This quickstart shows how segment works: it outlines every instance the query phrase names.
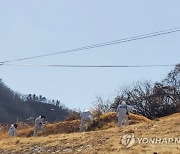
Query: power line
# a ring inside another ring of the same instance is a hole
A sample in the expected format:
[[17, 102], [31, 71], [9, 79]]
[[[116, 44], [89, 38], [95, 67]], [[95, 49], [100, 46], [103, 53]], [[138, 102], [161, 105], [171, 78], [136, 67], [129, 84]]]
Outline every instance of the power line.
[[28, 57], [22, 58], [11, 60], [4, 61], [0, 62], [0, 65], [2, 65], [6, 63], [20, 61], [32, 59], [43, 57], [51, 56], [53, 55], [69, 53], [74, 52], [85, 50], [96, 48], [107, 46], [123, 43], [137, 40], [144, 39], [152, 37], [161, 36], [159, 35], [164, 35], [172, 33], [178, 32], [180, 31], [180, 27], [176, 27], [178, 28], [175, 28], [159, 31], [145, 34], [132, 37], [122, 39], [113, 41], [91, 45], [77, 48], [66, 50], [61, 51], [52, 53], [46, 54], [35, 56]]
[[140, 67], [138, 68], [143, 67], [167, 67], [178, 66], [178, 64], [174, 65], [176, 64], [169, 65], [165, 64], [159, 65], [68, 65], [52, 64], [45, 65], [41, 64], [4, 64], [4, 66], [14, 66], [29, 67], [64, 67], [68, 68], [66, 67], [73, 68], [132, 68], [132, 67], [136, 68]]

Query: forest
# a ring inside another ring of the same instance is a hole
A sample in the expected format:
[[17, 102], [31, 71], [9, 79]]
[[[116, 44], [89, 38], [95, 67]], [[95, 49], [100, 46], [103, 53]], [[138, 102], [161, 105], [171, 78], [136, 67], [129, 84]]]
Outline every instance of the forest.
[[63, 120], [69, 113], [70, 111], [68, 108], [61, 104], [59, 100], [49, 100], [44, 97], [33, 94], [24, 95], [17, 92], [15, 92], [8, 87], [3, 82], [1, 78], [0, 80], [0, 123], [11, 123], [19, 121], [28, 122], [30, 118], [31, 119], [34, 119], [40, 115], [44, 115], [45, 116], [47, 121], [52, 122]]

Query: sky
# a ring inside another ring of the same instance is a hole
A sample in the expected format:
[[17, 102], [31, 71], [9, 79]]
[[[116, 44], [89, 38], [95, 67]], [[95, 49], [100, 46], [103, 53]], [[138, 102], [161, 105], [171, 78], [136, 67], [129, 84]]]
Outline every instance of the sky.
[[[31, 0], [27, 1], [21, 0], [0, 0], [0, 61], [5, 61], [57, 52], [86, 46], [135, 36], [163, 30], [180, 27], [180, 7], [180, 0], [165, 0], [161, 1], [153, 0], [125, 0], [113, 0], [109, 1], [99, 0], [42, 0]], [[109, 99], [113, 99], [118, 94], [118, 90], [125, 86], [129, 86], [138, 81], [160, 81], [175, 67], [153, 67], [131, 68], [73, 68], [51, 67], [28, 67], [0, 65], [0, 77], [6, 85], [15, 91], [24, 94], [30, 94], [42, 95], [49, 99], [56, 99], [69, 108], [85, 110], [92, 108], [92, 102], [95, 101], [97, 96], [101, 96], [104, 100]], [[180, 61], [180, 32], [129, 42], [74, 52], [14, 62], [8, 64], [37, 64], [46, 65], [51, 64], [56, 65], [162, 65], [167, 65], [178, 64]]]

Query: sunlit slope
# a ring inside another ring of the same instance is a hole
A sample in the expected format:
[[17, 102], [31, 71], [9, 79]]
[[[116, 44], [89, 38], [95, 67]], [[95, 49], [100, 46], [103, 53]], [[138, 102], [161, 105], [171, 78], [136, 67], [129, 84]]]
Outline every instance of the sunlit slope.
[[[63, 133], [72, 133], [77, 132], [79, 131], [80, 121], [81, 120], [73, 120], [71, 121], [65, 121], [52, 124], [49, 124], [45, 126], [45, 132], [42, 132], [38, 135], [42, 136], [45, 136], [54, 134]], [[97, 118], [96, 117], [91, 128], [91, 131], [97, 130], [101, 130], [113, 127], [116, 127], [117, 123], [117, 119], [116, 114], [115, 112], [111, 112], [104, 114]], [[129, 123], [132, 124], [143, 122], [146, 122], [151, 121], [145, 117], [138, 115], [134, 114], [130, 114], [129, 117]], [[24, 129], [21, 126], [21, 128], [19, 131], [19, 136], [22, 137], [29, 137], [33, 135], [33, 129], [32, 127]], [[85, 131], [87, 131], [87, 126], [85, 126]]]
[[[149, 120], [143, 117], [135, 115], [130, 115], [131, 122], [129, 126], [124, 126], [121, 128], [117, 128], [116, 124], [117, 124], [116, 120], [112, 119], [115, 118], [115, 113], [109, 113], [102, 116], [98, 119], [96, 119], [95, 124], [100, 120], [98, 125], [94, 126], [93, 131], [85, 132], [81, 133], [77, 132], [79, 128], [79, 121], [67, 121], [72, 124], [70, 128], [67, 125], [66, 129], [60, 128], [66, 125], [67, 122], [52, 124], [47, 125], [46, 132], [42, 133], [39, 137], [21, 137], [10, 139], [4, 139], [0, 141], [0, 153], [54, 153], [104, 153], [123, 153], [121, 154], [127, 153], [131, 154], [144, 153], [153, 153], [155, 152], [165, 154], [167, 153], [178, 154], [180, 153], [180, 144], [139, 144], [137, 143], [128, 149], [121, 143], [121, 139], [123, 135], [129, 133], [133, 133], [136, 138], [146, 137], [147, 138], [157, 137], [162, 138], [167, 138], [180, 137], [180, 113], [173, 114], [173, 115], [154, 120]], [[26, 136], [29, 130], [27, 128], [26, 133], [22, 134], [20, 133], [21, 136]], [[52, 134], [54, 135], [47, 135]]]

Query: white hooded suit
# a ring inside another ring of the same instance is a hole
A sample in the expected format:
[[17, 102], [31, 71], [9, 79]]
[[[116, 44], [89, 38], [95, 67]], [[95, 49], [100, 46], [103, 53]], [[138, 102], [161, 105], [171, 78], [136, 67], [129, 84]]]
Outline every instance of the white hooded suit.
[[15, 127], [14, 124], [11, 124], [11, 125], [8, 131], [8, 136], [9, 138], [15, 136], [17, 136], [17, 132]]
[[43, 126], [43, 122], [44, 118], [41, 117], [43, 116], [38, 116], [40, 117], [36, 118], [35, 122], [34, 135], [35, 136], [37, 136], [38, 131], [43, 130], [44, 130]]
[[88, 129], [90, 127], [93, 121], [93, 116], [91, 112], [89, 111], [85, 111], [81, 113], [81, 118], [80, 131], [81, 133], [84, 129], [85, 120], [86, 121], [88, 121]]
[[116, 112], [118, 119], [118, 127], [121, 127], [123, 122], [125, 122], [125, 125], [129, 125], [128, 118], [128, 114], [127, 114], [130, 110], [131, 112], [131, 110], [130, 106], [126, 105], [127, 104], [123, 101], [120, 105], [118, 105]]

